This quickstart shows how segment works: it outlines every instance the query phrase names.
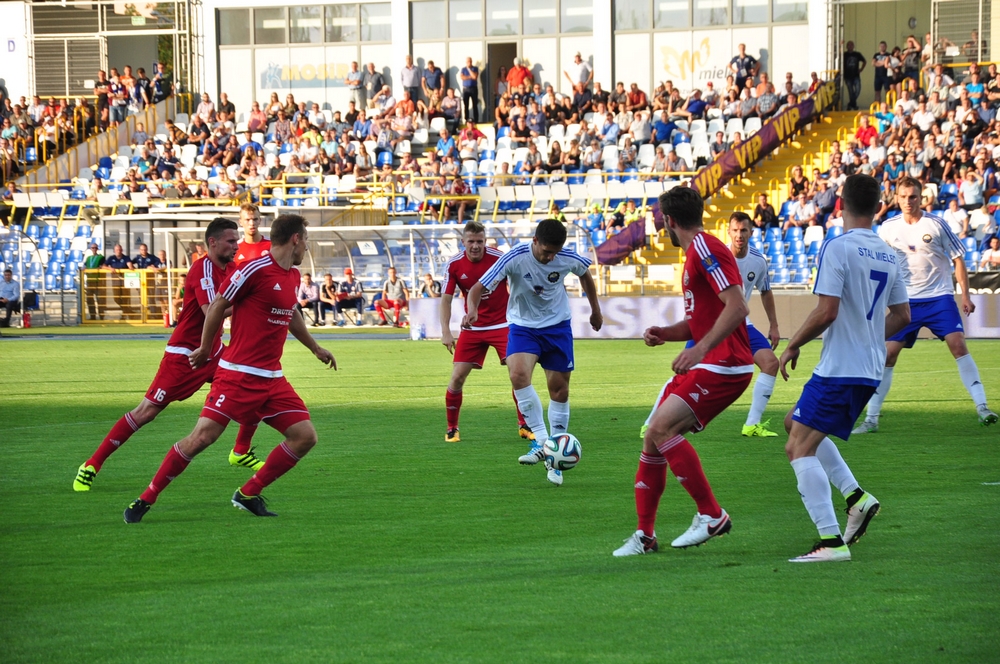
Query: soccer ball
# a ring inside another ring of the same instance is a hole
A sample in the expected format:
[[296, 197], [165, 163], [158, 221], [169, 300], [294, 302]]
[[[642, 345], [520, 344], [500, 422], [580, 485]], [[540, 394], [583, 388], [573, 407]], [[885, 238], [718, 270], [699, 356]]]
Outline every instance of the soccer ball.
[[574, 468], [580, 460], [582, 452], [581, 444], [577, 438], [571, 434], [565, 433], [548, 439], [543, 446], [544, 459], [547, 465], [557, 470], [564, 471]]

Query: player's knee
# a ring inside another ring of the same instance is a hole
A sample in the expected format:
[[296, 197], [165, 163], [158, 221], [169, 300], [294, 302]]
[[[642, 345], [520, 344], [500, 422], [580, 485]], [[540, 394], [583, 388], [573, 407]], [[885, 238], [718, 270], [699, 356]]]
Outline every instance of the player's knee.
[[569, 390], [568, 385], [553, 387], [549, 389], [549, 395], [551, 400], [563, 403], [567, 402], [569, 398]]
[[761, 353], [761, 357], [758, 364], [762, 373], [772, 376], [776, 376], [779, 369], [779, 362], [774, 353]]
[[790, 433], [792, 425], [792, 411], [789, 411], [786, 415], [784, 421], [784, 425], [786, 433]]
[[786, 456], [790, 461], [794, 460], [799, 457], [796, 452], [798, 448], [794, 441], [790, 438], [786, 443], [785, 448]]

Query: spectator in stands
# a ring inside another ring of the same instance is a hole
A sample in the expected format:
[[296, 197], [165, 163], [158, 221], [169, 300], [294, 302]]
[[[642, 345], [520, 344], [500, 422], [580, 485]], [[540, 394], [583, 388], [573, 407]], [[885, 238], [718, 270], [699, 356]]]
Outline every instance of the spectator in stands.
[[402, 309], [407, 308], [407, 289], [405, 283], [398, 278], [395, 266], [388, 269], [388, 277], [383, 285], [381, 298], [375, 301], [375, 308], [380, 318], [380, 326], [389, 325], [385, 312], [390, 308], [393, 312], [393, 326], [398, 328], [401, 324], [401, 315]]
[[443, 157], [449, 156], [454, 157], [458, 157], [458, 151], [454, 140], [450, 135], [448, 129], [441, 129], [435, 148], [435, 152], [438, 156]]
[[797, 200], [790, 205], [788, 211], [788, 218], [783, 227], [783, 231], [795, 225], [800, 228], [815, 225], [817, 221], [817, 211], [813, 203], [808, 198], [807, 194], [804, 191], [798, 195]]
[[334, 312], [334, 321], [336, 321], [336, 311], [337, 297], [339, 290], [338, 285], [334, 282], [333, 277], [329, 272], [324, 275], [324, 281], [320, 286], [319, 319], [325, 326], [327, 312]]
[[381, 73], [376, 70], [373, 62], [369, 62], [363, 77], [363, 84], [365, 91], [366, 102], [369, 109], [375, 108], [375, 96], [380, 93], [385, 85], [385, 80]]
[[797, 199], [799, 195], [809, 190], [810, 184], [809, 180], [804, 177], [802, 167], [797, 165], [792, 168], [792, 173], [789, 182], [790, 199]]
[[506, 81], [508, 85], [508, 90], [515, 90], [522, 85], [528, 87], [533, 83], [533, 77], [529, 69], [523, 65], [520, 57], [513, 58], [513, 67], [507, 72]]
[[723, 131], [717, 131], [714, 140], [709, 144], [709, 148], [711, 161], [715, 161], [717, 159], [728, 150], [728, 144], [725, 140], [725, 136]]
[[1000, 270], [1000, 238], [995, 236], [989, 239], [989, 248], [982, 252], [981, 260], [979, 266], [980, 270]]
[[667, 172], [686, 172], [692, 170], [690, 164], [675, 151], [671, 151], [667, 156], [666, 167]]
[[757, 101], [752, 96], [749, 88], [745, 88], [741, 93], [737, 116], [745, 120], [749, 118], [757, 116]]
[[843, 55], [842, 64], [843, 77], [848, 90], [849, 99], [848, 103], [847, 110], [858, 110], [857, 101], [861, 91], [861, 73], [867, 65], [867, 61], [861, 53], [855, 50], [855, 45], [853, 41], [846, 42], [846, 49]]
[[579, 85], [584, 89], [588, 89], [593, 78], [593, 69], [587, 61], [583, 60], [580, 52], [575, 52], [573, 63], [571, 63], [564, 72], [564, 76], [574, 88]]
[[13, 277], [13, 271], [9, 268], [5, 268], [3, 274], [3, 281], [0, 281], [0, 305], [4, 310], [4, 318], [0, 322], [0, 327], [7, 328], [10, 326], [10, 320], [13, 312], [20, 307], [21, 299], [21, 290], [20, 285]]
[[[146, 278], [145, 285], [147, 295], [146, 300], [149, 305], [149, 312], [151, 316], [157, 316], [162, 315], [153, 304], [156, 300], [155, 295], [155, 273], [165, 268], [158, 257], [149, 253], [147, 244], [141, 244], [139, 248], [139, 252], [130, 262], [130, 269], [147, 271], [149, 273]], [[129, 299], [131, 302], [131, 295]]]
[[95, 82], [93, 91], [96, 98], [97, 120], [102, 128], [107, 127], [109, 116], [109, 99], [110, 83], [104, 70], [99, 70], [97, 81]]
[[464, 108], [464, 116], [467, 122], [470, 120], [475, 123], [479, 123], [479, 113], [478, 109], [479, 99], [479, 68], [474, 65], [471, 57], [467, 57], [465, 64], [459, 72], [459, 79], [461, 83], [462, 93], [462, 101]]
[[393, 112], [397, 102], [388, 85], [383, 85], [382, 89], [374, 98], [375, 117], [380, 119], [390, 117]]
[[625, 110], [632, 112], [647, 110], [649, 105], [646, 93], [640, 89], [637, 83], [632, 83], [627, 98]]
[[975, 168], [969, 168], [965, 173], [960, 183], [958, 196], [960, 204], [967, 211], [976, 210], [982, 207], [984, 202], [984, 190], [985, 180]]
[[639, 112], [633, 115], [633, 119], [628, 128], [627, 134], [631, 139], [632, 145], [639, 146], [649, 143], [652, 138], [652, 127], [650, 121], [650, 112]]
[[597, 139], [593, 139], [584, 152], [582, 159], [582, 162], [584, 170], [588, 170], [592, 168], [600, 168], [602, 161], [602, 149]]
[[460, 121], [461, 111], [461, 100], [455, 96], [455, 92], [453, 88], [447, 88], [443, 97], [440, 101], [440, 108], [446, 120], [446, 125], [450, 132], [454, 133], [457, 129]]
[[121, 244], [116, 244], [113, 249], [113, 255], [107, 258], [103, 269], [108, 270], [112, 293], [112, 297], [121, 310], [123, 318], [132, 314], [131, 295], [124, 287], [124, 281], [122, 275], [123, 270], [131, 269], [132, 265], [128, 256], [124, 254]]
[[441, 69], [436, 67], [433, 60], [429, 60], [421, 76], [420, 84], [425, 95], [429, 98], [432, 91], [436, 91], [440, 97], [444, 97], [445, 93], [445, 76]]
[[943, 218], [953, 233], [960, 238], [964, 238], [968, 235], [969, 225], [969, 217], [966, 211], [959, 206], [959, 200], [955, 198], [950, 199], [948, 209], [943, 213]]
[[196, 114], [206, 123], [211, 124], [216, 121], [216, 111], [215, 106], [208, 93], [203, 93], [201, 96], [201, 101], [197, 107]]
[[753, 220], [755, 226], [764, 230], [771, 227], [776, 227], [780, 224], [774, 208], [769, 202], [766, 193], [760, 193], [758, 196], [758, 202], [755, 208]]
[[440, 282], [436, 281], [430, 273], [425, 273], [419, 291], [419, 296], [422, 298], [437, 298], [441, 297], [441, 286]]
[[339, 283], [336, 298], [336, 311], [337, 325], [343, 327], [345, 323], [346, 316], [345, 311], [353, 308], [356, 312], [355, 325], [360, 326], [362, 322], [364, 302], [364, 291], [361, 282], [356, 280], [352, 269], [348, 266], [344, 271], [344, 279]]
[[155, 104], [166, 99], [174, 93], [172, 77], [166, 70], [164, 63], [158, 62], [156, 65], [156, 71], [152, 80], [152, 91], [153, 89], [152, 102]]
[[364, 144], [358, 145], [358, 151], [354, 159], [355, 163], [354, 174], [358, 181], [366, 180], [370, 178], [374, 168], [373, 161]]
[[348, 72], [345, 77], [345, 84], [349, 91], [350, 100], [354, 102], [357, 108], [365, 108], [366, 104], [363, 80], [363, 75], [359, 68], [357, 61], [352, 61]]
[[774, 92], [773, 84], [767, 83], [764, 92], [757, 97], [756, 104], [756, 113], [762, 120], [766, 120], [773, 116], [777, 110], [779, 104], [779, 100], [777, 96]]
[[877, 101], [881, 101], [883, 91], [888, 92], [892, 86], [894, 74], [892, 66], [892, 57], [887, 49], [887, 45], [885, 41], [879, 42], [879, 50], [872, 58], [872, 63], [874, 70], [874, 88]]
[[820, 179], [817, 183], [817, 191], [813, 199], [813, 204], [816, 209], [817, 221], [821, 225], [825, 223], [826, 219], [834, 210], [837, 200], [837, 193], [838, 182], [832, 182]]
[[320, 322], [320, 290], [318, 285], [312, 281], [311, 273], [305, 272], [302, 276], [301, 282], [297, 290], [296, 295], [297, 302], [295, 307], [305, 319], [307, 311], [311, 313], [313, 320], [312, 326], [319, 326]]
[[[663, 146], [661, 145], [656, 147], [653, 163], [651, 169], [653, 173], [661, 174], [668, 171], [667, 158], [666, 153]], [[663, 176], [658, 176], [653, 179], [655, 180], [661, 180]]]
[[746, 53], [746, 45], [742, 43], [738, 45], [738, 54], [731, 59], [729, 66], [735, 77], [735, 85], [738, 90], [742, 91], [745, 87], [747, 80], [756, 77], [760, 66], [756, 58]]
[[103, 303], [102, 280], [101, 268], [105, 266], [105, 258], [100, 252], [97, 243], [90, 243], [89, 254], [84, 258], [83, 267], [85, 271], [85, 284], [86, 300], [89, 320], [103, 320], [103, 314], [101, 308]]
[[619, 135], [620, 131], [620, 127], [615, 120], [615, 116], [609, 112], [606, 116], [605, 122], [602, 126], [600, 132], [600, 139], [603, 146], [617, 145]]
[[412, 55], [405, 55], [405, 63], [400, 72], [400, 81], [404, 90], [410, 93], [411, 99], [418, 100], [420, 96], [422, 80], [420, 69], [414, 65]]

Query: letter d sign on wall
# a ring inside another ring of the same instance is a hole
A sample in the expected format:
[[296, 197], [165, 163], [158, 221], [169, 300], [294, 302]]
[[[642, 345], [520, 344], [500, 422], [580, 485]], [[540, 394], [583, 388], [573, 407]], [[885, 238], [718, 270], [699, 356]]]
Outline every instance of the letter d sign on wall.
[[15, 51], [15, 41], [12, 39], [8, 39], [7, 42], [7, 49], [9, 53], [11, 53]]

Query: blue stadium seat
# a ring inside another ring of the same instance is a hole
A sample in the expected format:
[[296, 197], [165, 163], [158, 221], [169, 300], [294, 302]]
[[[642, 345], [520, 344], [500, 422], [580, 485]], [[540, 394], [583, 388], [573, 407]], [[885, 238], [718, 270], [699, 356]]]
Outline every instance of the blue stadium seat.
[[804, 284], [808, 284], [809, 280], [810, 273], [809, 268], [805, 267], [800, 269], [796, 268], [793, 274], [791, 279], [791, 283], [799, 285]]
[[773, 270], [786, 267], [788, 263], [787, 257], [783, 254], [779, 254], [770, 256], [769, 267], [770, 270]]
[[938, 199], [939, 203], [943, 208], [947, 208], [950, 200], [958, 198], [958, 188], [956, 184], [952, 183], [943, 183], [940, 189]]
[[67, 291], [76, 290], [75, 277], [76, 276], [74, 272], [68, 272], [63, 275], [61, 280], [62, 284], [62, 289]]
[[60, 263], [65, 261], [67, 257], [66, 250], [62, 249], [55, 249], [50, 252], [50, 261], [60, 262]]
[[25, 147], [25, 162], [28, 164], [34, 164], [38, 162], [37, 156], [37, 152], [36, 148], [32, 147]]
[[41, 238], [56, 238], [58, 235], [58, 229], [56, 225], [45, 225], [41, 230]]
[[784, 235], [784, 241], [789, 242], [793, 240], [801, 240], [803, 237], [803, 231], [801, 227], [795, 226], [790, 226]]
[[826, 240], [830, 240], [843, 235], [844, 231], [842, 226], [832, 226], [827, 229]]
[[98, 161], [98, 168], [105, 168], [109, 170], [114, 167], [114, 163], [110, 156], [103, 156]]
[[5, 264], [9, 264], [14, 262], [14, 251], [6, 248], [2, 250], [2, 259]]
[[779, 242], [781, 239], [781, 232], [780, 228], [776, 227], [771, 227], [767, 229], [765, 236], [765, 242], [772, 243]]
[[29, 277], [41, 277], [44, 273], [41, 262], [33, 261], [28, 264], [27, 275]]
[[69, 252], [69, 256], [67, 260], [77, 263], [82, 263], [84, 258], [84, 254], [82, 250], [72, 250]]
[[80, 224], [76, 230], [76, 237], [81, 237], [88, 238], [92, 235], [92, 230], [90, 226], [85, 224]]
[[37, 241], [40, 237], [40, 230], [39, 226], [35, 224], [31, 224], [26, 228], [25, 234], [30, 238]]
[[790, 279], [790, 274], [788, 268], [779, 268], [774, 271], [774, 275], [770, 282], [781, 285], [789, 283]]
[[808, 256], [815, 256], [819, 254], [821, 248], [822, 242], [820, 241], [813, 241], [808, 248], [807, 253]]
[[504, 126], [499, 129], [495, 138], [499, 139], [510, 135], [510, 130], [509, 126]]
[[102, 180], [110, 180], [110, 169], [104, 168], [98, 168], [94, 175]]
[[808, 260], [806, 255], [802, 253], [798, 253], [792, 257], [790, 262], [792, 267], [797, 270], [806, 270], [808, 267]]
[[792, 239], [787, 245], [785, 253], [790, 256], [801, 255], [805, 252], [804, 242], [800, 239]]
[[790, 200], [783, 202], [778, 213], [778, 218], [785, 221], [788, 217], [788, 212], [791, 202]]
[[55, 240], [54, 247], [55, 245], [56, 249], [60, 249], [66, 251], [70, 250], [71, 242], [70, 238], [60, 237]]
[[977, 249], [977, 245], [975, 237], [966, 237], [961, 240], [966, 252], [966, 256]]
[[597, 246], [604, 243], [606, 241], [607, 237], [606, 231], [600, 230], [595, 230], [591, 232], [591, 240], [594, 246]]
[[46, 267], [46, 275], [58, 276], [62, 274], [63, 270], [63, 263], [53, 260], [51, 260]]
[[46, 273], [44, 280], [44, 287], [46, 291], [53, 291], [58, 289], [59, 275], [52, 273]]
[[393, 166], [393, 155], [391, 151], [386, 150], [379, 153], [376, 159], [377, 166], [380, 168], [386, 165]]
[[580, 170], [567, 172], [567, 185], [584, 184], [585, 178], [584, 173]]

